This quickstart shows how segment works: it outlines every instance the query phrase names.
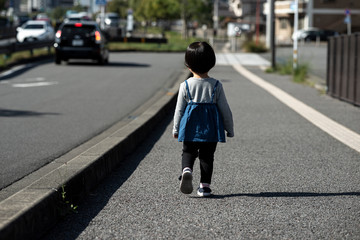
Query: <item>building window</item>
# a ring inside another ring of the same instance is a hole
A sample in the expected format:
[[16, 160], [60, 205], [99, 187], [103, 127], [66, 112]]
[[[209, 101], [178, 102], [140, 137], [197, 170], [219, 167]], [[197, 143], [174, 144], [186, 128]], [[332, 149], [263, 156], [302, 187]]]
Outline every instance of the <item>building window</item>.
[[282, 29], [286, 29], [288, 26], [288, 22], [286, 18], [280, 18], [280, 28]]

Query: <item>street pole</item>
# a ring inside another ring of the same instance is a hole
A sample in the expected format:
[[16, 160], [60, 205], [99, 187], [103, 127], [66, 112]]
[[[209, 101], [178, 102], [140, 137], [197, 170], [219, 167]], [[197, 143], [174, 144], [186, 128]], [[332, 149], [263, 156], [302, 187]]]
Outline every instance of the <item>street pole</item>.
[[217, 36], [218, 26], [218, 22], [219, 18], [218, 14], [219, 0], [215, 0], [214, 3], [214, 14], [213, 19], [214, 23], [212, 24], [214, 24], [213, 28], [214, 26], [213, 33], [214, 33], [213, 36], [215, 37]]
[[270, 9], [271, 27], [271, 35], [270, 40], [271, 56], [271, 60], [272, 68], [275, 69], [276, 67], [276, 61], [275, 57], [276, 53], [275, 44], [275, 15], [274, 17], [275, 0], [270, 0]]
[[256, 45], [260, 44], [259, 43], [259, 37], [260, 33], [259, 32], [260, 16], [260, 0], [257, 0], [256, 11]]
[[181, 14], [182, 22], [182, 37], [183, 39], [187, 39], [187, 28], [186, 23], [187, 25], [186, 16], [186, 12], [187, 0], [182, 0], [182, 10]]
[[[293, 70], [297, 69], [298, 57], [298, 41], [297, 37], [295, 37], [293, 44]], [[295, 0], [294, 13], [294, 33], [297, 33], [298, 29], [298, 0]], [[294, 35], [296, 36], [296, 34]]]

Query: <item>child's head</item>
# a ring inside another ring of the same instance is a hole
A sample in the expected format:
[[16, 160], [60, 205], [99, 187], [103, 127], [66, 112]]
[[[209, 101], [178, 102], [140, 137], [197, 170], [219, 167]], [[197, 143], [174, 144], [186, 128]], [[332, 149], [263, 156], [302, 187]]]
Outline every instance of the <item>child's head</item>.
[[208, 43], [204, 42], [195, 42], [190, 44], [187, 48], [185, 55], [185, 65], [189, 68], [194, 72], [199, 74], [203, 74], [209, 72], [209, 70], [215, 66], [216, 60], [215, 54], [213, 49]]

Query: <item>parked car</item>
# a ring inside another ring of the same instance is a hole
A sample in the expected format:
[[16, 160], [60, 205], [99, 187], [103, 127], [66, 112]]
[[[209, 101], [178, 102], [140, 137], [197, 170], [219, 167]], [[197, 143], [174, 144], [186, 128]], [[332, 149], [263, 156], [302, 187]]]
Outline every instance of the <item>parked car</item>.
[[65, 17], [65, 22], [74, 21], [80, 22], [81, 21], [91, 21], [90, 17], [86, 14], [82, 13], [75, 13], [71, 14], [68, 14], [66, 18]]
[[51, 24], [47, 21], [29, 20], [31, 21], [28, 21], [20, 27], [17, 28], [17, 35], [16, 37], [18, 42], [34, 41], [39, 40], [54, 40], [54, 34], [55, 36], [54, 28], [50, 25]]
[[107, 63], [109, 58], [109, 53], [107, 45], [107, 41], [105, 37], [101, 31], [99, 26], [96, 22], [92, 21], [78, 22], [65, 22], [60, 25], [59, 29], [56, 34], [55, 39], [54, 48], [55, 46], [55, 63], [60, 64], [62, 60], [66, 61], [70, 59], [90, 59], [97, 60], [101, 64]]
[[313, 28], [305, 30], [300, 30], [297, 32], [293, 34], [292, 38], [293, 40], [298, 39], [296, 40], [313, 41], [317, 41], [318, 39], [321, 41], [327, 41], [329, 37], [338, 35], [339, 34], [335, 31], [331, 30], [325, 30]]

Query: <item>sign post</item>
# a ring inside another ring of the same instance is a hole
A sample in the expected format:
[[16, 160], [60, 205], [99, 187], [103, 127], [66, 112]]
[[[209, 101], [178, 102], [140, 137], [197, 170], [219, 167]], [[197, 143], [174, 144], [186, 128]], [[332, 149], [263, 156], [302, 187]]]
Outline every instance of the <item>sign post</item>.
[[106, 0], [96, 0], [96, 4], [99, 5], [100, 5], [100, 26], [103, 31], [105, 28], [105, 12]]
[[293, 42], [293, 70], [297, 69], [298, 57], [298, 41], [296, 33], [297, 33], [298, 29], [298, 0], [294, 0], [296, 1], [292, 4], [292, 7], [294, 11], [294, 28], [295, 38]]
[[347, 25], [347, 34], [350, 35], [351, 35], [351, 16], [350, 9], [346, 9], [345, 12], [345, 16], [344, 23], [348, 24]]

